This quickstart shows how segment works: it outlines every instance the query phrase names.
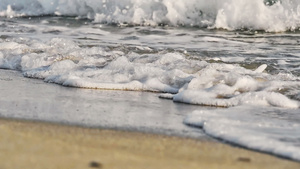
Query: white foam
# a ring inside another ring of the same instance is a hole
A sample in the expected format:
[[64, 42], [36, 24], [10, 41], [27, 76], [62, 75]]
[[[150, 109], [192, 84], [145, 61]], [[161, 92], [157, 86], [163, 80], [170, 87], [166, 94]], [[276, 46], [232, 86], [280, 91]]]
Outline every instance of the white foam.
[[[267, 79], [276, 78], [262, 72], [266, 67], [266, 65], [262, 65], [254, 71], [244, 69], [237, 67], [232, 67], [225, 64], [212, 64], [198, 72], [200, 75], [193, 78], [190, 82], [180, 89], [178, 94], [173, 97], [173, 100], [177, 102], [182, 102], [192, 104], [221, 107], [228, 107], [240, 105], [245, 105], [249, 104], [254, 105], [260, 105], [293, 108], [299, 108], [299, 102], [292, 100], [277, 91], [286, 88], [299, 88], [299, 82], [283, 81], [276, 79], [270, 81]], [[296, 95], [297, 89], [295, 92], [291, 91], [289, 95]]]
[[213, 93], [198, 90], [196, 91], [191, 90], [187, 90], [181, 92], [174, 96], [173, 100], [177, 102], [181, 102], [185, 103], [201, 105], [207, 106], [222, 107], [229, 107], [241, 105], [255, 105], [274, 106], [279, 107], [292, 108], [296, 109], [299, 108], [299, 102], [291, 100], [285, 96], [281, 94], [272, 92], [251, 92], [243, 94], [240, 94], [236, 95], [229, 99], [225, 98], [218, 98], [219, 96]]
[[[13, 62], [19, 65], [24, 72], [25, 76], [29, 77], [45, 79], [45, 81], [76, 87], [112, 89], [125, 90], [137, 90], [162, 92], [177, 93], [178, 89], [189, 80], [190, 75], [176, 69], [176, 64], [180, 62], [187, 64], [190, 63], [180, 55], [175, 53], [168, 53], [160, 58], [156, 55], [150, 56], [148, 58], [152, 59], [152, 57], [157, 59], [153, 63], [141, 62], [141, 56], [133, 53], [129, 56], [119, 56], [125, 53], [118, 51], [106, 52], [101, 48], [95, 47], [87, 49], [81, 49], [71, 41], [68, 41], [64, 39], [52, 39], [48, 44], [40, 45], [33, 44], [32, 47], [41, 50], [45, 50], [47, 53], [34, 53], [24, 54], [20, 61]], [[34, 51], [32, 48], [26, 51]]]
[[270, 153], [299, 161], [300, 159], [299, 147], [297, 141], [300, 127], [298, 123], [295, 122], [276, 119], [269, 120], [268, 113], [278, 112], [287, 112], [290, 110], [282, 109], [268, 109], [256, 105], [255, 109], [251, 106], [242, 106], [228, 109], [221, 109], [213, 111], [196, 111], [189, 115], [184, 121], [187, 124], [202, 127], [205, 132], [214, 137], [249, 148]]
[[237, 65], [221, 63], [208, 63], [204, 61], [199, 61], [186, 59], [184, 54], [174, 52], [162, 54], [158, 53], [154, 54], [148, 54], [126, 53], [116, 50], [106, 50], [100, 47], [85, 48], [80, 47], [74, 41], [60, 38], [54, 38], [44, 43], [30, 40], [24, 44], [16, 42], [4, 42], [0, 49], [2, 54], [0, 60], [0, 67], [5, 68], [22, 70], [25, 76], [35, 78], [43, 79], [47, 82], [55, 83], [69, 86], [87, 88], [95, 88], [121, 90], [135, 90], [144, 91], [165, 92], [175, 94], [171, 97], [174, 101], [201, 105], [221, 107], [229, 107], [241, 105], [260, 105], [291, 108], [299, 108], [299, 103], [287, 97], [288, 96], [297, 99], [298, 94], [299, 82], [295, 76], [271, 75], [264, 72], [268, 65], [264, 64], [253, 70], [246, 69]]
[[14, 52], [14, 54], [22, 53], [20, 51], [28, 46], [25, 46], [27, 45], [16, 43], [18, 42], [2, 42], [0, 48], [0, 50], [10, 50]]
[[264, 71], [267, 67], [267, 66], [268, 65], [264, 64], [260, 66], [255, 70], [255, 72], [260, 73]]
[[27, 45], [21, 44], [14, 42], [2, 42], [0, 46], [1, 55], [0, 60], [0, 68], [11, 69], [18, 69], [20, 66], [19, 62], [20, 64], [21, 57], [20, 55], [24, 53], [24, 49], [25, 51], [28, 47]]
[[218, 58], [214, 58], [214, 60], [218, 61], [216, 60], [222, 60], [223, 62], [227, 62], [231, 63], [234, 62], [232, 63], [237, 62], [241, 62], [245, 61], [245, 58], [243, 57], [222, 57]]
[[25, 1], [19, 0], [0, 0], [0, 16], [14, 17], [18, 16], [39, 15], [46, 15], [50, 14], [61, 15], [75, 16], [79, 18], [87, 18], [92, 19], [96, 22], [103, 22], [123, 24], [125, 23], [143, 25], [157, 25], [162, 23], [175, 26], [178, 25], [199, 26], [228, 29], [250, 29], [271, 31], [274, 32], [298, 29], [300, 24], [300, 5], [298, 0], [275, 1], [278, 2], [267, 6], [267, 2], [262, 0], [243, 1], [237, 0], [217, 0], [208, 2], [204, 0], [193, 0], [189, 1], [179, 0], [175, 1], [169, 0], [123, 0], [122, 2], [115, 0], [107, 0], [103, 1], [93, 0], [29, 0]]

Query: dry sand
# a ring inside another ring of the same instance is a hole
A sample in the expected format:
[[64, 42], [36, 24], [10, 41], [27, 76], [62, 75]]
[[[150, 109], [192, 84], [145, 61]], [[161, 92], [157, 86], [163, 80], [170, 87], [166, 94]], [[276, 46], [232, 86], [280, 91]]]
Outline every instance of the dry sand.
[[78, 168], [82, 169], [87, 168], [122, 169], [141, 169], [145, 168], [166, 169], [177, 169], [175, 168], [190, 169], [194, 168], [201, 169], [212, 169], [216, 168], [221, 169], [241, 169], [245, 168], [258, 169], [260, 168], [265, 169], [269, 168], [276, 169], [300, 169], [299, 163], [252, 151], [216, 142], [158, 135], [120, 131], [83, 128], [79, 127], [65, 126], [54, 124], [35, 122], [0, 119], [0, 169], [74, 169]]

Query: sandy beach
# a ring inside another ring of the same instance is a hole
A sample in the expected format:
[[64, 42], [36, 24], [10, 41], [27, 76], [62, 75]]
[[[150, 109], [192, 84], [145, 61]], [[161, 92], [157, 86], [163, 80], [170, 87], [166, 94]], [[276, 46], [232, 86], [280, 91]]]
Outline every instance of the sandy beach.
[[0, 169], [30, 168], [32, 169], [49, 168], [61, 168], [65, 169], [86, 168], [105, 168], [109, 169], [118, 168], [159, 168], [163, 169], [186, 168], [216, 168], [231, 169], [256, 168], [291, 169], [300, 167], [299, 163], [279, 158], [269, 155], [243, 149], [220, 143], [184, 138], [124, 131], [93, 129], [35, 122], [0, 119]]

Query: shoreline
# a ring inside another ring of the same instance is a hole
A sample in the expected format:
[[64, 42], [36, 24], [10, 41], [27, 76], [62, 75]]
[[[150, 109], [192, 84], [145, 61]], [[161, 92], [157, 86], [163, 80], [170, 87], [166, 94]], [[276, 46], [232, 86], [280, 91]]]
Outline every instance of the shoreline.
[[64, 124], [69, 125], [77, 125], [87, 127], [131, 130], [141, 132], [146, 132], [159, 134], [172, 135], [195, 138], [208, 138], [201, 130], [189, 127], [182, 123], [185, 116], [189, 113], [199, 109], [199, 106], [189, 105], [178, 103], [173, 103], [172, 101], [159, 98], [157, 93], [126, 91], [103, 90], [72, 88], [50, 83], [45, 83], [43, 80], [26, 78], [22, 76], [21, 72], [10, 70], [6, 70], [0, 69], [0, 88], [1, 94], [6, 97], [0, 97], [0, 118], [11, 118]]
[[[274, 168], [273, 163], [280, 168], [300, 168], [300, 164], [298, 162], [234, 145], [227, 142], [223, 143], [208, 136], [199, 129], [186, 126], [181, 122], [186, 113], [199, 108], [199, 106], [185, 105], [158, 98], [156, 94], [139, 92], [110, 91], [70, 88], [46, 83], [41, 80], [31, 79], [22, 77], [20, 72], [9, 70], [0, 70], [0, 89], [5, 97], [0, 98], [1, 105], [0, 112], [0, 135], [4, 136], [0, 140], [0, 164], [0, 168], [46, 168], [57, 163], [53, 168], [86, 168], [104, 166], [104, 168], [188, 168], [221, 168], [262, 168], [268, 166]], [[74, 166], [72, 161], [78, 161]], [[84, 159], [80, 158], [83, 153]], [[89, 145], [94, 145], [92, 149]], [[114, 164], [117, 159], [118, 164]]]
[[120, 131], [105, 129], [86, 128], [82, 127], [30, 121], [7, 119], [0, 118], [0, 151], [0, 168], [8, 169], [11, 168], [110, 168], [210, 168], [240, 168], [281, 168], [295, 169], [300, 167], [299, 163], [289, 160], [276, 157], [271, 155], [248, 150], [218, 142], [200, 140], [194, 139], [145, 133], [126, 131]]

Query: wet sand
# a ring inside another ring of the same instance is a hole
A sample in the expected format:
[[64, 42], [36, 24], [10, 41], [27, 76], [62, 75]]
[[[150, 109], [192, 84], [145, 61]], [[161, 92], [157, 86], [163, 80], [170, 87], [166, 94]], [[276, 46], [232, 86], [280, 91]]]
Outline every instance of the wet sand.
[[191, 168], [207, 168], [212, 169], [216, 168], [229, 169], [244, 169], [242, 168], [257, 169], [269, 168], [276, 169], [296, 169], [300, 168], [299, 163], [252, 151], [216, 142], [185, 138], [160, 135], [112, 130], [95, 129], [36, 122], [0, 119], [0, 169], [30, 168], [32, 169], [51, 168], [55, 169], [98, 168], [105, 168], [109, 169], [118, 168], [130, 169], [155, 168], [162, 169]]

